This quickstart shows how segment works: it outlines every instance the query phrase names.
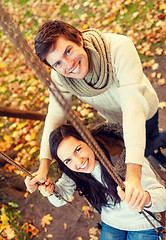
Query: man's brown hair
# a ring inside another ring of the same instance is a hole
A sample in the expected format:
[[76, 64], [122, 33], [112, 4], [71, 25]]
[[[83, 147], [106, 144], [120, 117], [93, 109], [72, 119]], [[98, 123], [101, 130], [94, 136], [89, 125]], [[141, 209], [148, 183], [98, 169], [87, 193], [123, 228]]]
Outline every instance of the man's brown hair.
[[80, 36], [82, 36], [81, 32], [71, 25], [65, 22], [56, 20], [54, 21], [49, 21], [43, 24], [39, 29], [36, 35], [35, 40], [35, 50], [37, 55], [40, 59], [43, 62], [50, 67], [51, 67], [49, 63], [47, 62], [45, 58], [47, 53], [51, 50], [51, 47], [55, 44], [58, 37], [63, 34], [66, 38], [67, 39], [75, 43], [80, 46]]

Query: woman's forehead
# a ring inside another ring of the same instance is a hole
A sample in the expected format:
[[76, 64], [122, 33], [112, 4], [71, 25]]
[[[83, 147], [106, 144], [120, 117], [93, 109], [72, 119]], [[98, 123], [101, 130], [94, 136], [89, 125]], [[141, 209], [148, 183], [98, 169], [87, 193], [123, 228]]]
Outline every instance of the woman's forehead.
[[57, 152], [58, 157], [62, 160], [70, 157], [68, 156], [71, 155], [75, 149], [80, 143], [81, 141], [76, 138], [72, 136], [71, 136], [64, 138], [61, 142], [58, 147]]

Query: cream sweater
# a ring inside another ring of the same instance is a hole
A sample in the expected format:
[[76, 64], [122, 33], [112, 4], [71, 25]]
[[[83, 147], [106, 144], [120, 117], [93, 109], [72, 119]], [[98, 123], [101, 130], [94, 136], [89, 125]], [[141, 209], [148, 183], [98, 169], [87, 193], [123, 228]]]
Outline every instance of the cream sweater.
[[[101, 216], [101, 220], [108, 225], [122, 230], [131, 231], [136, 231], [143, 230], [152, 229], [151, 225], [143, 215], [136, 212], [132, 211], [124, 201], [121, 201], [121, 203], [112, 208], [106, 207], [102, 207]], [[152, 205], [147, 210], [151, 212], [162, 212], [166, 210], [166, 191], [165, 187], [158, 182], [154, 173], [151, 168], [146, 158], [143, 165], [142, 170], [141, 182], [144, 190], [148, 191], [151, 197]], [[66, 200], [70, 199], [74, 192], [75, 186], [76, 188], [74, 181], [70, 179], [67, 175], [63, 174], [56, 184], [56, 189]], [[59, 207], [65, 205], [66, 203], [65, 201], [61, 200], [54, 195], [48, 197], [49, 200], [54, 206]], [[100, 182], [102, 183], [101, 177], [101, 173], [100, 164], [98, 164], [95, 168], [91, 174]], [[155, 226], [159, 228], [160, 224], [150, 216], [148, 216]], [[110, 198], [109, 203], [112, 203]]]
[[[113, 82], [109, 89], [97, 96], [89, 97], [80, 97], [81, 100], [89, 104], [97, 110], [104, 118], [110, 122], [118, 122], [123, 124], [123, 129], [126, 152], [126, 163], [130, 163], [143, 164], [144, 158], [145, 143], [146, 139], [145, 134], [145, 122], [155, 114], [158, 108], [158, 98], [148, 79], [144, 75], [139, 57], [133, 44], [129, 38], [125, 36], [111, 33], [107, 33], [105, 34], [109, 41], [111, 46], [111, 58], [113, 69]], [[66, 121], [66, 114], [50, 92], [50, 100], [41, 145], [41, 151], [40, 158], [47, 158], [51, 159], [49, 148], [49, 135], [53, 130]], [[61, 92], [67, 100], [70, 105], [73, 97], [61, 84], [56, 72], [53, 69], [51, 75], [53, 81], [56, 83]]]

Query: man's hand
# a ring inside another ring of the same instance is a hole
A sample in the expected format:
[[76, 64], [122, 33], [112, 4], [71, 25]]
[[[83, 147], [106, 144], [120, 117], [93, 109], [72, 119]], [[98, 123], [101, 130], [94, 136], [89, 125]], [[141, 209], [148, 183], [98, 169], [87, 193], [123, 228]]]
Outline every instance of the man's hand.
[[119, 197], [120, 195], [121, 200], [123, 200], [127, 203], [131, 210], [139, 212], [143, 210], [144, 206], [149, 204], [151, 200], [151, 198], [148, 192], [144, 190], [143, 189], [141, 185], [141, 171], [142, 167], [141, 165], [133, 164], [127, 164], [126, 181], [124, 182], [125, 186], [125, 192], [118, 187], [117, 188]]
[[29, 192], [32, 193], [37, 189], [38, 185], [37, 183], [44, 183], [46, 181], [49, 168], [50, 164], [50, 160], [48, 159], [42, 159], [39, 167], [38, 171], [37, 171], [31, 175], [35, 176], [33, 177], [35, 178], [31, 178], [27, 176], [25, 179], [25, 184]]

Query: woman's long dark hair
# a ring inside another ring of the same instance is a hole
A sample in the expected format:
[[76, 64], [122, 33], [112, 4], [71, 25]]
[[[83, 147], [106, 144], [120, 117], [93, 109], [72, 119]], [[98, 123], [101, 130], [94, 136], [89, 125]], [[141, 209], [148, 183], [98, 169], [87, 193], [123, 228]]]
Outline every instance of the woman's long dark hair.
[[[108, 197], [110, 197], [113, 202], [113, 206], [120, 202], [120, 199], [117, 193], [117, 186], [116, 182], [115, 182], [101, 163], [100, 162], [102, 178], [104, 185], [102, 184], [93, 177], [92, 174], [88, 173], [83, 173], [75, 172], [69, 169], [61, 160], [57, 155], [57, 150], [59, 145], [63, 139], [67, 137], [72, 136], [79, 140], [84, 141], [80, 135], [73, 126], [68, 124], [65, 124], [59, 127], [50, 134], [49, 143], [50, 141], [50, 149], [52, 157], [57, 161], [61, 170], [70, 178], [76, 183], [76, 189], [79, 193], [81, 195], [85, 196], [92, 206], [98, 210], [100, 213], [101, 207], [102, 206], [111, 206], [112, 205], [108, 205]], [[110, 161], [112, 163], [109, 155], [106, 149], [102, 143], [98, 142], [101, 148], [104, 152], [106, 156]]]

